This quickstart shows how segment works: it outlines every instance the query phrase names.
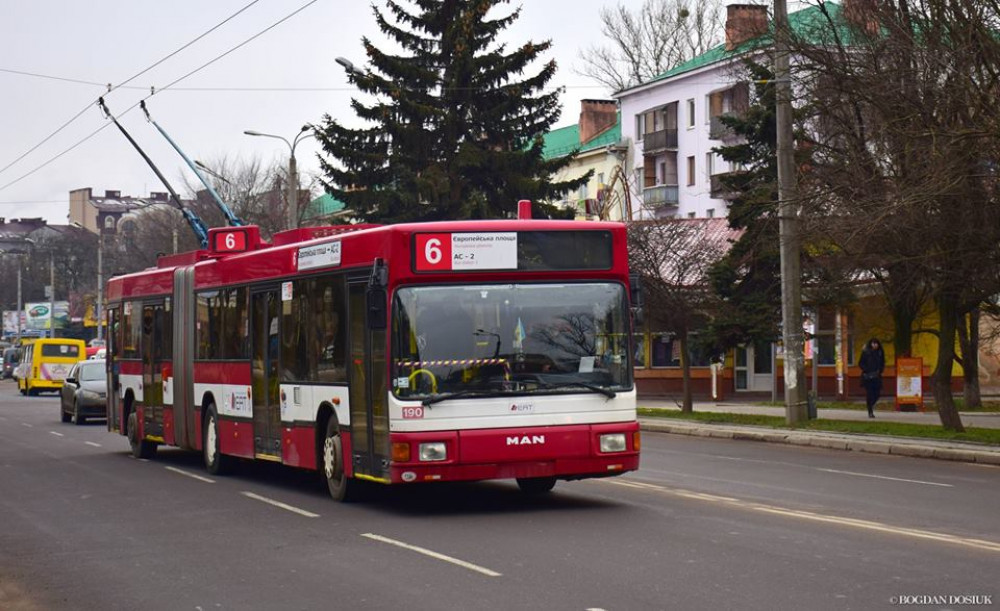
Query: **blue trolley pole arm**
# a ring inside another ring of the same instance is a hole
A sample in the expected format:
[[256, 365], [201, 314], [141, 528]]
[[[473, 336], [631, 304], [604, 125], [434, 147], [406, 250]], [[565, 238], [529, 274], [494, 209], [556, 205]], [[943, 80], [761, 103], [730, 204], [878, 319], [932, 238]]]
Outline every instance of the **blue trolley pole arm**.
[[180, 148], [158, 124], [151, 117], [144, 100], [140, 102], [140, 106], [147, 118], [177, 152], [196, 175], [209, 192], [215, 201], [217, 205], [227, 220], [228, 225], [233, 226], [243, 226], [245, 223], [234, 214], [231, 209], [222, 199], [216, 191], [210, 184], [202, 173]]
[[181, 211], [189, 225], [198, 238], [203, 249], [208, 247], [208, 231], [202, 220], [192, 211], [184, 205], [170, 184], [151, 160], [136, 142], [114, 117], [110, 112], [103, 99], [99, 97], [98, 104], [104, 113], [118, 128], [144, 159], [169, 192], [175, 206]]

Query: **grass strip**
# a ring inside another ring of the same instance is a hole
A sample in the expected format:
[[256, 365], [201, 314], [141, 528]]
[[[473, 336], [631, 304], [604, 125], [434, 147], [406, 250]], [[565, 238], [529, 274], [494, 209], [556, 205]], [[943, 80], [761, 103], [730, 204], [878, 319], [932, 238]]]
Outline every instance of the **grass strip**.
[[968, 428], [962, 433], [945, 430], [942, 426], [879, 421], [853, 421], [818, 419], [796, 426], [787, 425], [784, 417], [749, 414], [741, 414], [710, 412], [697, 412], [685, 414], [677, 410], [646, 408], [638, 408], [639, 416], [676, 419], [712, 423], [761, 426], [779, 429], [808, 430], [902, 437], [920, 438], [988, 444], [1000, 446], [1000, 429]]
[[[837, 401], [820, 401], [816, 404], [818, 409], [842, 409], [862, 411], [866, 411], [866, 406], [864, 402]], [[1000, 402], [994, 401], [984, 401], [981, 408], [966, 408], [963, 400], [956, 397], [955, 402], [957, 408], [959, 412], [980, 413], [993, 413], [1000, 412]], [[754, 405], [773, 407], [784, 407], [784, 402], [767, 402], [758, 402]], [[878, 406], [884, 408], [888, 405], [892, 410], [893, 400], [891, 396], [887, 399], [883, 397]], [[934, 402], [925, 397], [925, 410], [930, 411], [936, 411]]]

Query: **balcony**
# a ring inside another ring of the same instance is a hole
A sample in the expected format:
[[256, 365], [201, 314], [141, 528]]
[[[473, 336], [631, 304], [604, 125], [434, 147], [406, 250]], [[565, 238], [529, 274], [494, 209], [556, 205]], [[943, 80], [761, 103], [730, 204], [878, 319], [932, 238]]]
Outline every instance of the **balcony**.
[[679, 203], [679, 190], [677, 185], [658, 185], [656, 186], [644, 188], [643, 193], [643, 204], [648, 207], [677, 206]]
[[739, 193], [725, 184], [725, 181], [729, 180], [738, 173], [736, 172], [722, 173], [710, 175], [710, 197], [714, 199], [731, 200], [738, 196]]
[[677, 149], [678, 134], [676, 129], [666, 129], [658, 131], [644, 134], [643, 139], [643, 152], [647, 154], [670, 149]]
[[735, 114], [727, 112], [710, 118], [709, 139], [720, 140], [726, 139], [734, 135], [732, 129], [723, 123], [722, 118], [735, 116]]

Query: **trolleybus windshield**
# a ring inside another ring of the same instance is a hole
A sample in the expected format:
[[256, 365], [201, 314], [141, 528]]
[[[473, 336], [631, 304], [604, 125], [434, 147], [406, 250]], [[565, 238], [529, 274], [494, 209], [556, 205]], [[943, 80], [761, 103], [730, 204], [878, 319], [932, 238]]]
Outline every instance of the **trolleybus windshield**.
[[612, 397], [616, 391], [630, 390], [632, 382], [628, 329], [628, 311], [624, 287], [618, 283], [494, 284], [451, 286], [419, 286], [399, 288], [394, 297], [392, 319], [392, 391], [398, 399], [434, 401], [454, 396], [583, 392], [597, 392]]

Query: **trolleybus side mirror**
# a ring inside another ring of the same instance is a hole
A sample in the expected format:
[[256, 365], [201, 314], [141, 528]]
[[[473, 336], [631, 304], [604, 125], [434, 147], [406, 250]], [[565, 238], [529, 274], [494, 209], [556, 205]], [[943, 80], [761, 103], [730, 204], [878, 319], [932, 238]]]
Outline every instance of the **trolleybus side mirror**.
[[367, 322], [369, 330], [381, 330], [387, 328], [387, 309], [386, 304], [387, 298], [387, 294], [385, 289], [377, 287], [370, 287], [366, 292]]
[[383, 259], [376, 257], [368, 284], [366, 295], [367, 323], [370, 330], [379, 330], [387, 328], [387, 301], [388, 269]]

